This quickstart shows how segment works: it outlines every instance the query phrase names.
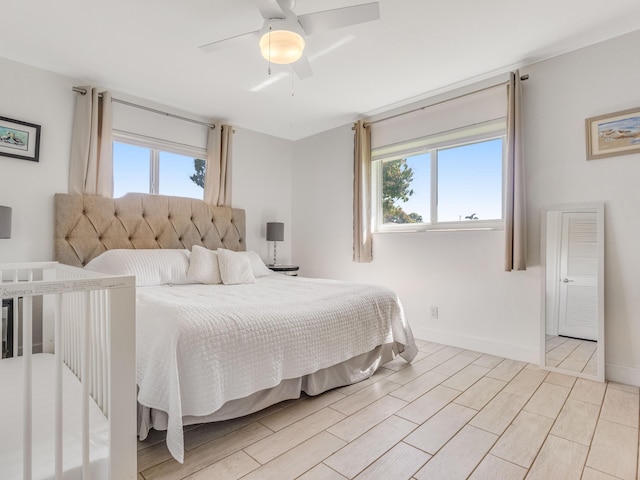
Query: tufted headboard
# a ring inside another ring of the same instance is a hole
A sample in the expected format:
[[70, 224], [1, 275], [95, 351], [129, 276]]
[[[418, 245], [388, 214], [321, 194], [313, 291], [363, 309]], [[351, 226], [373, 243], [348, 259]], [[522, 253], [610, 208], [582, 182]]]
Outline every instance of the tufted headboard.
[[199, 199], [134, 193], [116, 199], [84, 195], [55, 194], [55, 259], [62, 263], [77, 266], [84, 266], [92, 259], [109, 249], [150, 249], [154, 248], [173, 249], [190, 249], [194, 244], [204, 246], [211, 249], [222, 248], [239, 251], [245, 250], [245, 210], [212, 206]]

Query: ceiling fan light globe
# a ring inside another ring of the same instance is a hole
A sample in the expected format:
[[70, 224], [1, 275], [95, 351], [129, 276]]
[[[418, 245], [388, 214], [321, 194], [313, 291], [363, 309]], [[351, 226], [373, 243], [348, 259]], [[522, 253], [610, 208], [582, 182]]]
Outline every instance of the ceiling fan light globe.
[[290, 64], [295, 62], [300, 59], [303, 53], [305, 45], [305, 41], [298, 33], [288, 30], [276, 30], [264, 33], [259, 42], [260, 51], [263, 57], [272, 63], [279, 64]]

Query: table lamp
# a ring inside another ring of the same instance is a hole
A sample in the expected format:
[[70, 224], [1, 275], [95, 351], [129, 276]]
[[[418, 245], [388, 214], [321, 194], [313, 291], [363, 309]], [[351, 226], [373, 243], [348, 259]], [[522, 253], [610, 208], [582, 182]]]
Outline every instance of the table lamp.
[[12, 211], [11, 207], [0, 206], [0, 239], [7, 239], [11, 238], [11, 231]]
[[268, 222], [266, 225], [266, 237], [267, 241], [273, 241], [274, 243], [273, 251], [274, 255], [273, 261], [273, 265], [277, 265], [277, 241], [284, 241], [284, 223], [276, 222]]

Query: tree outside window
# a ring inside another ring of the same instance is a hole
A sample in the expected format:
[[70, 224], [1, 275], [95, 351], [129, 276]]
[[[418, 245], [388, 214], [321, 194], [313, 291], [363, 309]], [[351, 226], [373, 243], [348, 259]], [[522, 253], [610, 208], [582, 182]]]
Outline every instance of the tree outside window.
[[415, 212], [407, 213], [398, 203], [406, 203], [415, 192], [411, 187], [414, 173], [412, 168], [407, 165], [406, 159], [388, 161], [383, 163], [383, 181], [382, 196], [383, 218], [384, 223], [394, 223], [398, 224], [419, 223], [423, 222], [423, 217]]

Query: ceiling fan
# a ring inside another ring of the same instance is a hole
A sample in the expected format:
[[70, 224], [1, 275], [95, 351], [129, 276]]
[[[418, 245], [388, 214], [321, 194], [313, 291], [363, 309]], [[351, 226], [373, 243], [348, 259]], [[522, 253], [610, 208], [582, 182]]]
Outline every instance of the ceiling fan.
[[297, 16], [293, 11], [295, 7], [295, 0], [253, 0], [264, 19], [263, 27], [259, 30], [242, 34], [203, 45], [198, 48], [207, 53], [257, 40], [262, 56], [271, 63], [282, 64], [291, 64], [297, 76], [301, 79], [309, 78], [313, 73], [308, 59], [304, 50], [306, 36], [320, 32], [375, 20], [379, 19], [379, 2], [374, 2], [311, 13]]

